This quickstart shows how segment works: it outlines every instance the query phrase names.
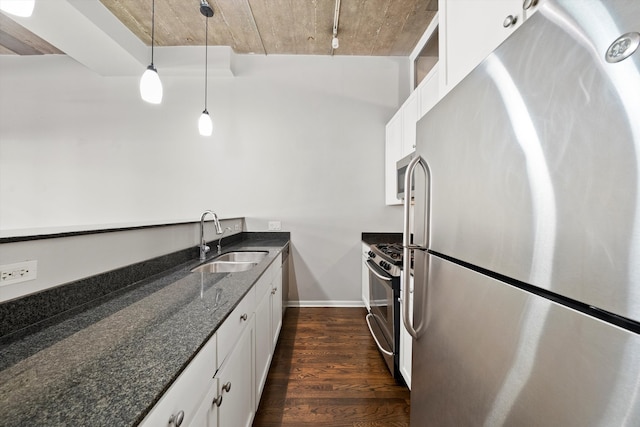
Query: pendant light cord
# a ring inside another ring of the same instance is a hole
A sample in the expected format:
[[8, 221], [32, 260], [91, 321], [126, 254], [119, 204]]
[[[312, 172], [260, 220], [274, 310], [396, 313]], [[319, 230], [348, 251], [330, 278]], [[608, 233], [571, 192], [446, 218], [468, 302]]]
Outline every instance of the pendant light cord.
[[151, 64], [153, 67], [154, 51], [154, 43], [155, 19], [155, 0], [152, 0], [152, 40], [151, 59]]
[[207, 111], [207, 107], [208, 73], [208, 21], [209, 17], [206, 17], [205, 22], [205, 95], [205, 112]]

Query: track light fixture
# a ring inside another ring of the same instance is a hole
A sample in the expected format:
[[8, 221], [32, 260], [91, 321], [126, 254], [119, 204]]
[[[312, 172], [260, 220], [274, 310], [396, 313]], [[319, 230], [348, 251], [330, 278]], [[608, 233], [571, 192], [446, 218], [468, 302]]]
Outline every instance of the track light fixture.
[[333, 35], [331, 43], [332, 50], [339, 48], [338, 30], [338, 26], [340, 9], [340, 0], [336, 0], [335, 5], [334, 15], [333, 30]]
[[205, 16], [205, 92], [204, 96], [205, 102], [205, 107], [198, 121], [198, 126], [200, 135], [205, 136], [212, 136], [213, 124], [207, 108], [208, 72], [208, 19], [214, 15], [214, 12], [207, 0], [201, 0], [200, 9], [201, 14]]
[[154, 65], [153, 61], [154, 45], [155, 9], [155, 0], [152, 0], [152, 21], [151, 44], [151, 62], [143, 74], [140, 80], [140, 95], [144, 101], [154, 104], [160, 104], [163, 96], [163, 88], [157, 70]]

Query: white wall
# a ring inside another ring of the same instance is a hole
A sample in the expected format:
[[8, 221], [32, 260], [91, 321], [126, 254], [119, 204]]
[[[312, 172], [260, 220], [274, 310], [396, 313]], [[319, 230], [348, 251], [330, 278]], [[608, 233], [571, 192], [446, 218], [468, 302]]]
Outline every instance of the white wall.
[[[157, 257], [191, 247], [195, 249], [200, 243], [200, 224], [196, 222], [159, 227], [113, 231], [105, 233], [88, 234], [65, 237], [55, 237], [37, 240], [28, 240], [2, 245], [0, 253], [0, 265], [29, 260], [37, 260], [37, 278], [30, 281], [0, 286], [0, 302], [14, 299], [46, 289], [79, 280], [83, 278], [110, 271], [152, 258]], [[242, 218], [222, 220], [222, 227], [230, 227], [232, 231], [226, 231], [222, 236], [221, 245], [224, 249], [229, 236], [239, 233], [243, 230], [244, 222]], [[209, 215], [204, 227], [204, 235], [207, 243], [220, 238], [216, 235]], [[210, 245], [211, 250], [216, 250], [215, 245]]]
[[213, 138], [199, 137], [196, 122], [203, 108], [203, 77], [162, 75], [161, 61], [156, 63], [164, 84], [165, 95], [162, 106], [147, 105], [138, 97], [138, 77], [100, 77], [66, 56], [26, 57], [0, 56], [0, 237], [60, 230], [98, 228], [102, 226], [197, 220], [204, 209], [213, 209], [222, 217], [245, 217], [249, 231], [266, 230], [268, 220], [281, 220], [283, 229], [291, 232], [296, 283], [292, 284], [292, 296], [304, 302], [353, 302], [359, 300], [361, 231], [400, 231], [401, 209], [384, 206], [384, 126], [406, 95], [407, 58], [249, 56], [234, 57], [235, 77], [209, 80], [209, 110], [215, 123]]

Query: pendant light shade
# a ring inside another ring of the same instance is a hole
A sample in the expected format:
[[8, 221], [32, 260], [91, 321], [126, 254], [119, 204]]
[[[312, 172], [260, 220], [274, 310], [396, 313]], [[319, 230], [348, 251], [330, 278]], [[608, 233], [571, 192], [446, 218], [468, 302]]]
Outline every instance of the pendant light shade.
[[212, 17], [214, 13], [207, 0], [201, 0], [200, 5], [200, 13], [205, 16], [205, 89], [204, 93], [205, 103], [205, 107], [199, 119], [198, 124], [199, 132], [201, 136], [212, 136], [213, 126], [212, 120], [207, 109], [208, 69], [208, 18]]
[[140, 80], [140, 95], [144, 101], [154, 104], [160, 104], [163, 96], [163, 88], [159, 76], [155, 67], [152, 64], [147, 67]]
[[199, 118], [198, 123], [199, 132], [201, 136], [211, 136], [213, 129], [213, 124], [210, 116], [207, 110], [204, 110]]
[[30, 17], [33, 12], [35, 4], [35, 0], [0, 0], [0, 10], [16, 16], [23, 17]]
[[147, 102], [154, 104], [160, 104], [163, 96], [163, 91], [162, 84], [157, 71], [153, 63], [154, 45], [155, 13], [155, 0], [152, 0], [152, 21], [151, 44], [151, 62], [143, 74], [140, 80], [140, 94], [142, 99]]

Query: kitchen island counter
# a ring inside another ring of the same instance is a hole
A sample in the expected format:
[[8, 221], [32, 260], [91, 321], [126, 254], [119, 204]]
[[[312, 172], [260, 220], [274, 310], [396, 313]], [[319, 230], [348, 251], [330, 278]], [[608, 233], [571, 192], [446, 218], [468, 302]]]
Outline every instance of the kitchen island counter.
[[0, 425], [38, 425], [42, 426], [99, 425], [129, 426], [138, 424], [147, 414], [283, 249], [288, 245], [288, 238], [280, 234], [272, 238], [246, 239], [225, 248], [224, 252], [250, 250], [264, 250], [269, 254], [251, 270], [231, 273], [190, 273], [201, 262], [196, 259], [102, 297], [88, 308], [63, 318], [0, 346], [0, 411], [3, 415]]

